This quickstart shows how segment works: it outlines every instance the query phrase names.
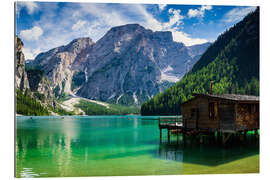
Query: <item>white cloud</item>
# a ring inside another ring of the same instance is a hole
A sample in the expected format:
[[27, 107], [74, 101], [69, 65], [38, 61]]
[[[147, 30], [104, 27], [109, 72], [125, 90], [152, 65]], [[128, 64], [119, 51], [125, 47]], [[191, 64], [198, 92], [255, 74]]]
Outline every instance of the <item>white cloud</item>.
[[29, 14], [33, 14], [36, 9], [38, 8], [37, 4], [34, 2], [25, 2], [25, 5], [27, 9]]
[[241, 20], [249, 13], [255, 10], [257, 8], [255, 7], [248, 7], [244, 8], [235, 8], [231, 10], [225, 14], [221, 21], [227, 23], [235, 23]]
[[162, 11], [164, 10], [167, 5], [165, 4], [158, 4], [159, 10]]
[[180, 14], [181, 12], [178, 8], [178, 10], [170, 8], [168, 12], [173, 15], [171, 17], [170, 15], [169, 22], [162, 24], [166, 27], [164, 28], [168, 28], [171, 27], [175, 25], [178, 26], [182, 24], [183, 23], [182, 21], [184, 18], [185, 17]]
[[169, 17], [169, 21], [167, 22], [162, 22], [158, 21], [149, 13], [146, 10], [143, 6], [139, 5], [135, 8], [133, 7], [134, 11], [135, 10], [144, 16], [144, 20], [142, 24], [145, 27], [151, 29], [155, 31], [170, 31], [172, 32], [173, 40], [177, 42], [181, 42], [188, 46], [209, 42], [205, 39], [195, 38], [190, 37], [188, 34], [181, 31], [179, 31], [179, 29], [183, 23], [182, 21], [185, 17], [181, 15], [181, 11], [179, 10], [174, 9], [170, 8], [168, 11], [171, 16]]
[[212, 8], [212, 6], [207, 5], [203, 5], [201, 8], [202, 11], [209, 10], [213, 9]]
[[26, 30], [22, 30], [20, 33], [21, 38], [24, 38], [22, 39], [30, 41], [33, 40], [38, 40], [41, 35], [43, 34], [43, 30], [39, 27], [38, 26], [34, 26], [33, 28]]
[[202, 8], [196, 9], [189, 9], [188, 13], [188, 17], [191, 18], [195, 17], [202, 18], [203, 18], [206, 10], [211, 10], [212, 8], [212, 6], [204, 5], [202, 6], [200, 7]]
[[[117, 26], [125, 24], [127, 22], [129, 22], [129, 18], [123, 13], [120, 13], [123, 11], [120, 9], [114, 9], [110, 7], [109, 7], [105, 4], [94, 4], [88, 3], [86, 4], [80, 4], [81, 9], [78, 11], [81, 11], [82, 14], [89, 14], [96, 18], [96, 21], [100, 21], [100, 24], [102, 24], [110, 26]], [[77, 16], [79, 16], [78, 14]]]
[[208, 42], [208, 40], [199, 38], [192, 38], [187, 34], [183, 32], [179, 31], [172, 31], [173, 36], [173, 40], [177, 42], [182, 42], [187, 46], [195, 45], [196, 44], [200, 44]]
[[77, 31], [83, 28], [87, 22], [88, 21], [78, 20], [80, 21], [76, 21], [78, 22], [76, 23], [72, 26], [72, 30]]
[[23, 46], [23, 52], [26, 60], [32, 60], [41, 52], [40, 48], [35, 49], [25, 48]]
[[190, 18], [194, 17], [201, 16], [200, 11], [197, 9], [189, 9], [188, 14], [189, 19]]
[[27, 11], [28, 14], [32, 15], [34, 12], [38, 10], [38, 6], [37, 3], [28, 1], [24, 1], [26, 2], [17, 2], [16, 10], [18, 15], [19, 13], [21, 9], [21, 8], [25, 7]]

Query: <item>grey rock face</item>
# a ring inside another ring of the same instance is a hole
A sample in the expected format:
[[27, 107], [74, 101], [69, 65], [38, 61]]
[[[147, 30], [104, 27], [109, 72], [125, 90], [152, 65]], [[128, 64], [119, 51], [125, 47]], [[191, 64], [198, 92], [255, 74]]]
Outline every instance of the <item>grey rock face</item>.
[[52, 89], [58, 88], [59, 92], [66, 93], [71, 93], [71, 84], [73, 73], [83, 68], [84, 60], [88, 54], [91, 48], [94, 43], [90, 38], [80, 38], [74, 40], [67, 45], [55, 48], [48, 51], [44, 53], [40, 53], [35, 59], [32, 64], [35, 66], [39, 66], [39, 68], [43, 70], [50, 81]]
[[190, 46], [188, 46], [189, 53], [192, 58], [192, 60], [191, 61], [187, 61], [185, 64], [185, 68], [187, 73], [199, 59], [201, 56], [207, 49], [207, 48], [212, 44], [208, 42], [206, 43]]
[[193, 56], [193, 57], [197, 55], [202, 55], [207, 49], [211, 44], [210, 42], [206, 42], [208, 43], [199, 44], [191, 46], [188, 46], [189, 51], [191, 56]]
[[38, 70], [34, 70], [26, 71], [26, 63], [24, 55], [22, 51], [23, 45], [23, 43], [20, 38], [16, 37], [15, 50], [15, 58], [16, 64], [15, 62], [16, 67], [15, 72], [15, 87], [20, 90], [24, 93], [27, 89], [31, 91], [31, 96], [35, 98], [35, 93], [37, 92], [45, 97], [43, 102], [53, 105], [54, 99], [54, 95], [46, 76], [41, 76], [41, 75]]
[[32, 92], [34, 92], [35, 95], [37, 91], [40, 95], [41, 93], [43, 97], [46, 97], [41, 100], [44, 101], [44, 102], [53, 106], [54, 97], [53, 90], [48, 79], [41, 70], [37, 69], [28, 69], [27, 72], [28, 79], [29, 81], [29, 85]]
[[25, 59], [24, 55], [22, 51], [23, 46], [23, 42], [19, 39], [21, 38], [16, 37], [15, 40], [15, 67], [16, 65], [15, 74], [15, 87], [25, 92], [27, 88], [28, 89], [30, 88], [29, 85], [29, 84], [26, 71], [25, 70]]
[[[104, 101], [111, 101], [115, 103], [130, 104], [140, 104], [151, 97], [164, 90], [164, 82], [175, 82], [181, 78], [186, 73], [185, 64], [194, 61], [189, 48], [182, 43], [173, 42], [172, 33], [170, 32], [155, 32], [148, 30], [137, 24], [130, 24], [113, 28], [102, 38], [94, 45], [91, 53], [88, 57], [86, 61], [87, 80], [79, 90], [78, 95], [91, 99], [94, 99]], [[193, 52], [194, 56], [197, 56], [197, 52]]]
[[187, 71], [186, 67], [189, 62], [192, 66], [197, 61], [201, 54], [208, 45], [204, 45], [196, 47], [186, 47], [183, 43], [173, 42], [172, 33], [168, 31], [162, 32], [160, 31], [154, 32], [137, 24], [129, 24], [112, 28], [99, 40], [95, 43], [89, 38], [82, 38], [76, 39], [67, 45], [55, 48], [47, 52], [39, 54], [35, 59], [33, 64], [38, 65], [46, 74], [51, 83], [52, 88], [61, 92], [69, 93], [91, 99], [123, 104], [140, 104], [151, 97], [162, 91], [180, 79]]

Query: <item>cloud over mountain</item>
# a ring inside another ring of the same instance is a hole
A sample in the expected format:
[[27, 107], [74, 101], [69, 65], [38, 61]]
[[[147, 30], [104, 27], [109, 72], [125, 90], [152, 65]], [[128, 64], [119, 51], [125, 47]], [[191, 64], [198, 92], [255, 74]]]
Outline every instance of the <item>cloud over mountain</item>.
[[38, 26], [34, 26], [33, 28], [25, 30], [22, 30], [20, 33], [20, 37], [22, 37], [24, 39], [29, 41], [34, 40], [38, 40], [41, 35], [43, 34], [43, 30]]

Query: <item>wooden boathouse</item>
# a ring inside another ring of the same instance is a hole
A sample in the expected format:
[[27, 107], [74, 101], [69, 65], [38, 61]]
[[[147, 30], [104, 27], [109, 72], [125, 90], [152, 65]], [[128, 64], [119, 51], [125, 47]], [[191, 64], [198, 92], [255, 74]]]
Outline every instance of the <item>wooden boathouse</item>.
[[184, 144], [185, 142], [185, 136], [188, 135], [195, 136], [200, 135], [200, 141], [202, 141], [202, 136], [206, 135], [210, 135], [215, 136], [215, 132], [218, 137], [222, 137], [223, 144], [225, 144], [231, 136], [238, 135], [243, 135], [245, 139], [247, 131], [254, 131], [256, 136], [259, 128], [259, 97], [257, 96], [240, 95], [232, 94], [222, 94], [218, 95], [214, 94], [193, 94], [193, 98], [181, 104], [182, 112], [182, 118], [168, 119], [170, 118], [160, 118], [159, 122], [160, 134], [160, 138], [162, 138], [162, 129], [167, 129], [168, 133], [168, 141], [170, 141], [170, 132], [177, 132], [178, 135], [182, 133]]

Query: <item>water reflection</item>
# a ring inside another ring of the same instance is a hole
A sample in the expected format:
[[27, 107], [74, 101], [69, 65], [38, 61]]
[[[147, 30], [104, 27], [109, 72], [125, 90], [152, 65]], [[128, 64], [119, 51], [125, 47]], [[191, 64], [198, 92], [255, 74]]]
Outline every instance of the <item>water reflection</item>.
[[159, 157], [162, 159], [178, 161], [182, 162], [183, 160], [183, 150], [177, 146], [170, 146], [162, 145], [164, 146], [159, 146], [159, 149], [158, 154], [159, 152]]
[[[72, 149], [72, 143], [77, 141], [80, 130], [80, 127], [75, 119], [69, 118], [64, 120], [56, 118], [47, 120], [36, 118], [26, 119], [22, 121], [17, 121], [16, 154], [16, 163], [17, 169], [21, 177], [29, 177], [38, 176], [43, 173], [42, 168], [38, 172], [32, 173], [32, 168], [25, 168], [28, 164], [27, 159], [31, 159], [35, 161], [41, 161], [37, 164], [39, 167], [42, 162], [49, 161], [53, 162], [51, 168], [53, 168], [58, 172], [60, 176], [67, 174], [70, 170], [69, 166], [71, 165]], [[33, 167], [33, 164], [29, 165], [28, 167]]]
[[222, 145], [210, 143], [200, 144], [198, 143], [188, 144], [184, 146], [183, 144], [172, 144], [164, 143], [159, 145], [159, 150], [156, 157], [167, 160], [171, 160], [179, 162], [197, 164], [211, 166], [215, 166], [241, 159], [246, 157], [255, 155], [259, 154], [259, 145], [258, 141], [254, 141], [253, 137], [249, 137], [245, 143], [241, 144], [235, 144], [228, 147], [223, 147]]
[[22, 176], [20, 177], [27, 178], [31, 178], [40, 176], [40, 175], [35, 173], [34, 171], [33, 173], [33, 168], [23, 168], [20, 174]]

